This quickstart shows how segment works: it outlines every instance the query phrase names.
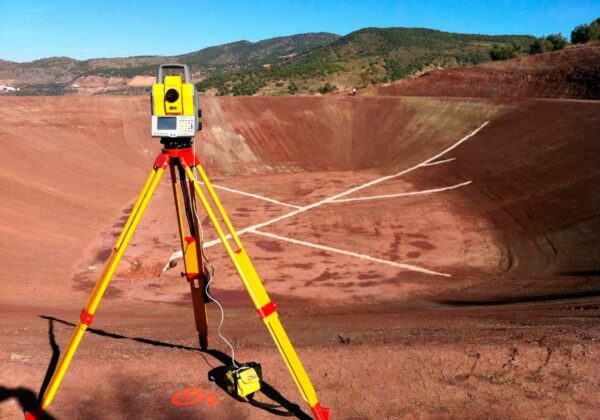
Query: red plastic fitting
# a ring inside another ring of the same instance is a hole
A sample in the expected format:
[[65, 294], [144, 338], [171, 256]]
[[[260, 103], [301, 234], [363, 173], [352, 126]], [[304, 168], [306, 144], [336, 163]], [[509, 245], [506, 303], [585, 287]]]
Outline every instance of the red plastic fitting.
[[166, 169], [168, 166], [170, 161], [170, 157], [169, 153], [162, 153], [157, 156], [157, 157], [154, 164], [154, 169], [163, 168], [161, 169]]
[[186, 273], [186, 276], [187, 280], [193, 280], [199, 278], [199, 273]]
[[89, 313], [85, 307], [84, 307], [80, 315], [80, 320], [84, 325], [89, 326], [92, 324], [94, 316], [94, 314]]
[[177, 158], [183, 167], [185, 168], [189, 166], [194, 166], [199, 163], [199, 160], [195, 153], [193, 148], [187, 148], [183, 149], [163, 149], [163, 153], [166, 154], [171, 158]]
[[192, 236], [185, 236], [184, 241], [189, 244], [189, 243], [193, 243], [196, 242], [195, 238]]
[[330, 408], [322, 407], [320, 403], [318, 401], [317, 403], [314, 407], [310, 407], [316, 420], [328, 420], [330, 415]]
[[257, 310], [258, 315], [261, 320], [265, 318], [275, 312], [276, 312], [276, 303], [272, 301], [271, 301], [265, 305], [261, 308]]
[[24, 415], [26, 420], [41, 420], [45, 418], [45, 412], [40, 408], [37, 409], [32, 411], [24, 411]]

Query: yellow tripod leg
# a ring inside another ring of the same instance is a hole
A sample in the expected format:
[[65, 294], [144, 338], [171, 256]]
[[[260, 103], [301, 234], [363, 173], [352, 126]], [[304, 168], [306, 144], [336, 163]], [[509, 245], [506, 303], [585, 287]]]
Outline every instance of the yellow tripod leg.
[[[42, 398], [40, 408], [44, 412], [52, 401], [69, 366], [75, 352], [85, 332], [92, 321], [97, 309], [121, 258], [165, 170], [168, 165], [168, 157], [160, 159], [160, 155], [153, 170], [148, 178], [136, 203], [117, 241], [109, 259], [87, 303], [82, 312], [76, 327]], [[27, 418], [38, 418], [41, 413], [26, 413]]]
[[329, 409], [321, 406], [313, 386], [278, 317], [275, 303], [271, 301], [263, 285], [230, 220], [201, 165], [197, 165], [198, 172], [238, 248], [234, 251], [228, 241], [224, 232], [203, 191], [200, 187], [190, 167], [185, 166], [186, 174], [193, 183], [196, 192], [228, 254], [233, 264], [248, 292], [255, 306], [260, 317], [266, 326], [277, 346], [304, 400], [308, 402], [316, 419], [325, 420], [329, 419]]

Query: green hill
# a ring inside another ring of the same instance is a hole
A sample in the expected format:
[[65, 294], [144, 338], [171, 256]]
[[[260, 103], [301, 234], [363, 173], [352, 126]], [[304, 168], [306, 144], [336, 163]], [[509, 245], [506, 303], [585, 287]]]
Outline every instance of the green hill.
[[447, 67], [462, 65], [476, 64], [490, 60], [490, 51], [493, 46], [514, 44], [525, 52], [536, 38], [525, 35], [503, 35], [499, 36], [450, 33], [425, 28], [365, 28], [342, 37], [325, 46], [318, 47], [300, 56], [294, 57], [267, 69], [223, 73], [210, 76], [198, 85], [201, 90], [208, 91], [212, 90], [220, 94], [251, 94], [260, 91], [273, 94], [299, 91], [314, 92], [334, 84], [346, 88], [400, 79], [428, 66]]
[[81, 61], [66, 57], [51, 57], [24, 63], [18, 63], [0, 60], [0, 79], [12, 80], [21, 85], [55, 85], [68, 84], [80, 77], [89, 76], [131, 78], [142, 75], [155, 75], [158, 64], [166, 62], [181, 62], [189, 64], [196, 77], [203, 77], [217, 73], [255, 69], [267, 64], [277, 64], [321, 46], [330, 44], [341, 36], [329, 33], [308, 33], [269, 39], [256, 42], [242, 41], [216, 46], [177, 56], [141, 56], [117, 58], [101, 58]]
[[[52, 57], [25, 63], [17, 63], [0, 60], [0, 81], [9, 80], [17, 86], [21, 86], [21, 94], [42, 94], [51, 95], [68, 93], [71, 85], [86, 76], [98, 76], [91, 81], [99, 86], [93, 93], [138, 93], [144, 89], [131, 90], [126, 82], [136, 76], [154, 75], [158, 64], [166, 62], [181, 62], [189, 64], [194, 78], [199, 81], [198, 90], [220, 95], [284, 94], [325, 92], [386, 82], [407, 77], [425, 68], [461, 66], [489, 61], [492, 47], [517, 51], [527, 51], [536, 38], [525, 35], [482, 35], [451, 33], [421, 28], [364, 28], [342, 37], [329, 33], [311, 33], [267, 39], [258, 42], [240, 41], [175, 56], [142, 56], [119, 58], [103, 58], [80, 61], [65, 57]], [[115, 77], [120, 86], [106, 90], [102, 88], [102, 82]]]

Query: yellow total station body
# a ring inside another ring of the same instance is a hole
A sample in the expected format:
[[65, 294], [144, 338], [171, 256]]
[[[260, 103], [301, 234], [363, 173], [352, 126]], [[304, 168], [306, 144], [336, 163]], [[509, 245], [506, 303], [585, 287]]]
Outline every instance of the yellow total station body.
[[178, 115], [194, 116], [196, 113], [196, 93], [193, 83], [185, 83], [181, 75], [169, 75], [164, 77], [164, 82], [158, 82], [153, 85], [152, 93], [153, 101], [153, 115], [159, 116]]
[[[188, 67], [181, 64], [164, 64], [159, 67], [157, 82], [153, 85], [151, 94], [152, 122], [152, 136], [164, 139], [176, 139], [169, 144], [161, 141], [166, 147], [182, 148], [181, 138], [191, 140], [196, 133], [201, 129], [200, 118], [200, 111], [198, 94], [192, 82]], [[180, 74], [166, 74], [174, 71]]]

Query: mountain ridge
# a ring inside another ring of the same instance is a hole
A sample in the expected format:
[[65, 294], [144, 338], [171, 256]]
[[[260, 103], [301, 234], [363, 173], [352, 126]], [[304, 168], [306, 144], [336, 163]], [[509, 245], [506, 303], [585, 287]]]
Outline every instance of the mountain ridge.
[[[156, 65], [166, 61], [185, 62], [193, 66], [202, 63], [203, 66], [227, 67], [228, 64], [234, 67], [241, 62], [235, 56], [240, 56], [251, 64], [260, 63], [273, 59], [275, 54], [290, 52], [296, 52], [301, 53], [322, 44], [328, 44], [341, 36], [324, 32], [307, 33], [276, 37], [254, 42], [242, 40], [216, 46], [211, 46], [195, 51], [178, 55], [146, 55], [123, 57], [101, 58], [93, 58], [85, 60], [79, 60], [65, 56], [55, 56], [42, 58], [23, 63], [0, 59], [0, 79], [18, 79], [17, 75], [5, 74], [12, 70], [31, 71], [38, 74], [41, 69], [46, 69], [57, 66], [61, 66], [74, 70], [72, 76], [100, 75], [109, 76], [111, 74], [102, 74], [103, 70], [107, 73], [122, 69], [136, 70], [142, 74], [147, 74], [146, 66], [151, 66], [154, 73]], [[65, 82], [60, 76], [52, 73], [31, 81], [36, 83]], [[219, 57], [233, 51], [233, 60], [224, 60]]]
[[256, 71], [250, 70], [240, 73], [210, 75], [198, 85], [201, 90], [222, 95], [256, 94], [315, 93], [326, 93], [338, 88], [342, 90], [387, 82], [407, 77], [428, 66], [449, 67], [477, 64], [491, 60], [490, 51], [494, 45], [506, 46], [514, 44], [519, 51], [526, 51], [536, 38], [528, 35], [491, 35], [454, 33], [425, 28], [404, 28], [400, 27], [382, 28], [371, 27], [357, 30], [337, 39], [328, 45], [318, 47], [269, 69]]
[[157, 65], [166, 62], [183, 62], [190, 65], [193, 77], [202, 91], [219, 95], [251, 95], [257, 93], [271, 95], [326, 92], [357, 86], [366, 86], [407, 77], [427, 66], [447, 67], [474, 64], [490, 60], [489, 52], [493, 45], [514, 44], [524, 51], [536, 38], [528, 35], [491, 35], [454, 33], [425, 28], [369, 28], [360, 29], [343, 36], [325, 32], [308, 33], [276, 37], [255, 42], [242, 40], [173, 56], [139, 56], [78, 60], [68, 57], [50, 57], [23, 63], [0, 61], [0, 83], [21, 86], [20, 94], [33, 95], [122, 93], [126, 94], [139, 93], [148, 87], [138, 82], [129, 83], [141, 76], [147, 85], [155, 74]]

